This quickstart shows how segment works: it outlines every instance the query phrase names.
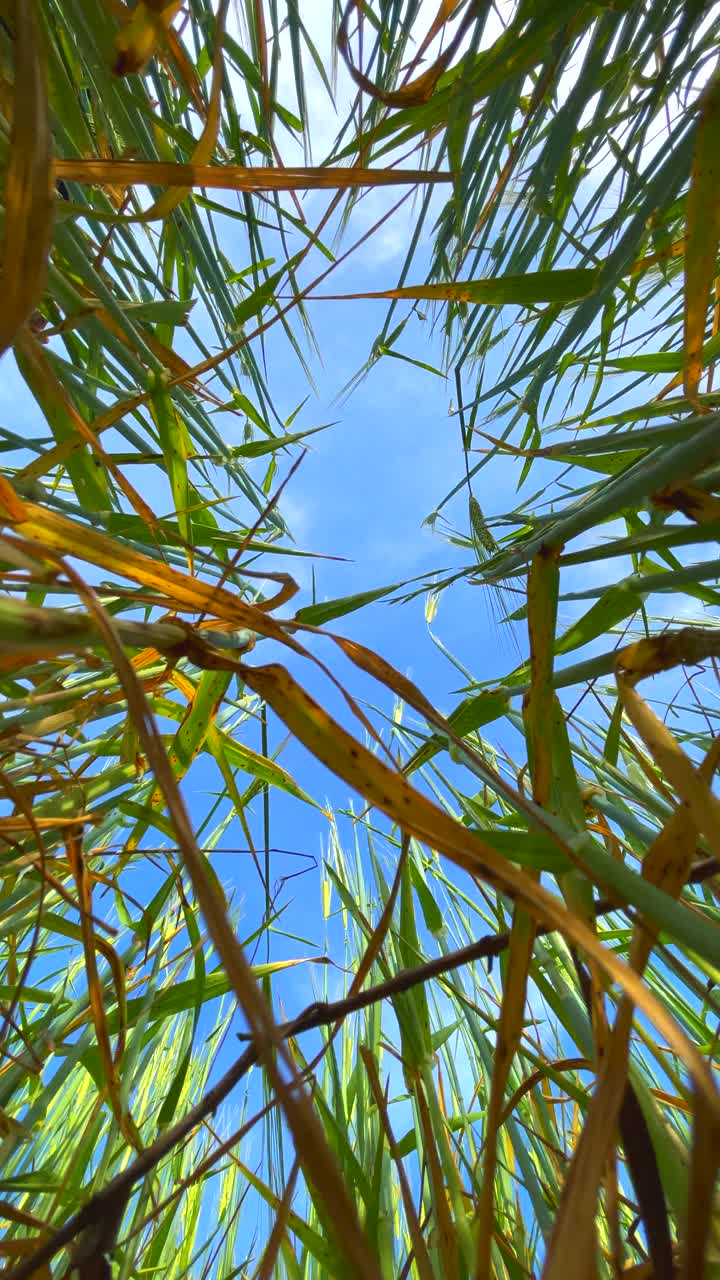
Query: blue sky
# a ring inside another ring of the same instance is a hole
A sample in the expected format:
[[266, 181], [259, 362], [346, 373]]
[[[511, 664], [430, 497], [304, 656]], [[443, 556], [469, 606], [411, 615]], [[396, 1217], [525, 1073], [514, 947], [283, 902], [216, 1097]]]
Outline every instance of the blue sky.
[[[470, 558], [433, 534], [423, 522], [464, 473], [458, 416], [449, 413], [455, 390], [452, 382], [397, 359], [381, 358], [349, 398], [337, 400], [340, 390], [363, 365], [384, 322], [388, 304], [377, 300], [307, 303], [322, 360], [311, 363], [318, 390], [293, 423], [293, 431], [332, 421], [333, 425], [310, 440], [308, 452], [284, 494], [282, 508], [300, 548], [346, 558], [340, 561], [318, 559], [314, 567], [318, 600], [351, 594], [466, 562]], [[456, 704], [466, 680], [432, 642], [425, 621], [423, 597], [405, 606], [376, 603], [330, 626], [376, 649], [403, 673], [413, 678], [444, 713]], [[517, 657], [504, 627], [495, 624], [485, 589], [462, 582], [443, 594], [433, 628], [444, 644], [479, 680], [500, 680], [515, 664]], [[413, 210], [408, 205], [334, 275], [327, 291], [350, 293], [390, 288], [397, 282], [408, 242]], [[321, 857], [329, 827], [321, 812], [275, 791], [271, 795], [271, 844]], [[280, 416], [290, 415], [309, 392], [304, 373], [277, 325], [268, 333], [264, 351], [269, 382]], [[282, 763], [315, 799], [334, 808], [345, 808], [350, 798], [347, 787], [293, 742], [282, 755]], [[294, 902], [283, 922], [325, 948], [318, 876], [314, 873], [288, 883], [284, 894]], [[498, 459], [480, 474], [474, 489], [489, 519], [514, 506], [517, 467], [513, 459]], [[255, 924], [263, 899], [249, 858], [217, 854], [218, 871], [238, 901], [248, 926]], [[7, 366], [0, 402], [6, 426], [21, 432], [43, 434], [39, 413], [20, 379]], [[387, 715], [392, 715], [393, 697], [344, 663], [328, 641], [312, 644], [355, 695], [372, 700]], [[409, 357], [440, 368], [442, 361], [440, 334], [413, 317], [397, 345]], [[193, 769], [184, 787], [193, 817], [200, 824], [218, 780], [213, 766], [202, 760]], [[309, 689], [322, 694], [327, 706], [348, 723], [347, 713], [337, 692], [311, 665], [282, 654]], [[345, 243], [349, 243], [397, 198], [374, 190], [358, 203]], [[285, 614], [310, 601], [310, 561], [272, 557], [268, 568], [285, 567], [297, 580], [301, 591]], [[280, 982], [292, 1010], [311, 998], [311, 970], [294, 970]], [[238, 270], [248, 263], [235, 220], [220, 220], [222, 246]], [[608, 581], [603, 562], [564, 577], [564, 588], [587, 586], [590, 580]], [[147, 487], [148, 467], [139, 470], [144, 496], [159, 513], [169, 506], [161, 485]], [[230, 445], [242, 441], [242, 420], [225, 413], [215, 420]], [[457, 528], [467, 530], [467, 501], [463, 490], [444, 511]], [[272, 856], [272, 879], [290, 874], [301, 864], [281, 854]], [[500, 745], [513, 743], [513, 732], [501, 723], [489, 726], [486, 737]], [[298, 955], [298, 945], [275, 935], [272, 956]], [[426, 239], [409, 279], [422, 280], [428, 253]], [[285, 736], [284, 728], [270, 714], [270, 745], [273, 749]], [[222, 841], [232, 847], [245, 843], [235, 822]], [[485, 373], [488, 382], [506, 354], [500, 345]], [[319, 195], [306, 196], [306, 210], [311, 220], [319, 215]], [[258, 644], [251, 661], [267, 661], [271, 645]], [[255, 802], [254, 838], [261, 836], [262, 804]], [[259, 749], [259, 732], [249, 726], [249, 745]], [[524, 628], [520, 623], [515, 632], [524, 650]], [[561, 606], [561, 621], [575, 611]], [[529, 490], [539, 484], [532, 472]]]
[[[307, 454], [285, 493], [282, 508], [299, 547], [346, 559], [314, 563], [317, 599], [347, 595], [461, 563], [468, 559], [422, 525], [428, 515], [463, 474], [458, 417], [448, 414], [453, 389], [447, 381], [396, 359], [381, 359], [350, 398], [337, 403], [338, 392], [364, 362], [383, 323], [387, 304], [381, 301], [309, 303], [311, 317], [323, 360], [312, 367], [319, 389], [293, 424], [294, 431], [332, 421], [328, 430], [312, 438]], [[440, 654], [426, 630], [423, 596], [405, 606], [378, 603], [331, 625], [370, 646], [417, 682], [444, 712], [454, 707], [465, 678]], [[515, 664], [514, 652], [494, 622], [482, 588], [462, 585], [443, 595], [433, 628], [450, 650], [483, 679], [499, 678]], [[274, 790], [271, 794], [271, 845], [322, 857], [328, 843], [329, 824], [321, 812]], [[409, 220], [404, 216], [384, 234], [376, 256], [370, 248], [348, 263], [334, 288], [348, 292], [393, 286], [404, 258]], [[326, 948], [319, 873], [288, 881], [280, 901], [291, 904], [279, 927], [309, 939], [321, 954]], [[282, 334], [275, 327], [266, 341], [268, 379], [281, 415], [289, 415], [309, 392], [302, 370]], [[244, 855], [216, 854], [215, 865], [241, 913], [241, 933], [250, 932], [259, 920], [264, 898], [250, 859]], [[281, 756], [282, 763], [318, 802], [342, 809], [360, 800], [296, 743]], [[0, 391], [1, 425], [22, 435], [47, 435], [39, 410], [8, 358]], [[341, 976], [305, 967], [285, 973], [277, 982], [288, 1015], [313, 998], [315, 984], [328, 976], [331, 995], [339, 994]], [[363, 678], [325, 641], [312, 645], [357, 695], [369, 697], [386, 715], [393, 715], [393, 695]], [[212, 763], [202, 758], [193, 768], [184, 788], [194, 822], [201, 825], [220, 779]], [[416, 321], [410, 321], [400, 347], [407, 355], [440, 366], [440, 341]], [[310, 663], [289, 662], [298, 677], [348, 724], [343, 701]], [[286, 568], [297, 580], [301, 591], [284, 613], [310, 602], [310, 561], [270, 557], [268, 569]], [[157, 513], [169, 509], [166, 491], [147, 467], [135, 470], [133, 481]], [[278, 933], [272, 939], [272, 958], [315, 953]], [[510, 503], [511, 473], [505, 490], [477, 491], [489, 514]], [[272, 854], [271, 881], [296, 872], [304, 863], [283, 854]], [[242, 420], [226, 413], [216, 419], [229, 444], [242, 441]], [[239, 270], [246, 265], [243, 246], [235, 241], [235, 223], [227, 219], [227, 253]], [[139, 897], [148, 899], [155, 879], [146, 866], [135, 873]], [[466, 528], [466, 501], [462, 494], [448, 510], [458, 527]], [[234, 848], [245, 843], [239, 824], [233, 821], [220, 843]], [[262, 801], [255, 801], [251, 823], [254, 839], [262, 841]], [[269, 729], [271, 750], [287, 735], [271, 712]], [[245, 724], [238, 736], [259, 750], [259, 729]], [[268, 661], [270, 646], [259, 643], [250, 660]], [[341, 825], [341, 838], [351, 840], [348, 824]], [[278, 484], [288, 469], [279, 466]], [[266, 958], [264, 941], [257, 960]], [[241, 498], [235, 510], [247, 510]]]
[[[353, 396], [342, 405], [332, 403], [339, 389], [363, 361], [383, 321], [385, 303], [311, 303], [311, 318], [324, 358], [319, 401], [303, 410], [302, 421], [311, 424], [337, 418], [335, 425], [311, 441], [311, 447], [284, 496], [283, 510], [301, 547], [348, 558], [343, 562], [319, 560], [314, 567], [318, 600], [353, 594], [462, 562], [458, 552], [422, 526], [426, 517], [462, 474], [458, 418], [449, 416], [450, 388], [445, 381], [394, 359], [381, 360]], [[421, 597], [406, 606], [378, 602], [329, 626], [370, 646], [419, 683], [442, 710], [452, 709], [465, 678], [440, 653], [428, 635], [424, 614], [425, 600]], [[433, 626], [449, 649], [482, 678], [500, 677], [514, 665], [513, 650], [494, 623], [482, 589], [463, 585], [444, 594]], [[319, 813], [275, 792], [272, 802], [272, 844], [319, 853], [328, 827]], [[345, 808], [349, 790], [295, 743], [284, 752], [282, 762], [311, 794]], [[328, 642], [312, 641], [312, 649], [328, 661], [352, 691], [373, 699], [388, 714], [392, 714], [393, 695], [361, 678]], [[403, 258], [346, 272], [343, 289], [386, 287], [394, 278]], [[300, 397], [293, 358], [269, 345], [268, 364], [275, 386], [288, 387], [285, 400], [291, 409]], [[289, 661], [296, 675], [315, 692], [321, 691], [335, 714], [350, 722], [338, 695], [310, 664]], [[295, 560], [286, 565], [301, 587], [297, 605], [310, 602], [310, 564]], [[427, 337], [416, 325], [417, 340], [405, 342], [403, 349], [418, 358], [429, 359]], [[303, 896], [318, 894], [314, 876], [294, 883], [294, 892]], [[271, 742], [286, 735], [271, 715]], [[251, 660], [264, 662], [267, 645], [258, 644]], [[466, 521], [463, 497], [457, 503], [460, 528]], [[440, 362], [439, 343], [432, 359]]]

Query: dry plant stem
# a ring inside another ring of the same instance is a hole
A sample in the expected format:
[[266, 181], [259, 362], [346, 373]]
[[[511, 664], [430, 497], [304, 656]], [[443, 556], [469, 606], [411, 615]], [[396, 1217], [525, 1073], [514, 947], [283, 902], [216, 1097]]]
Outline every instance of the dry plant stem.
[[[226, 1073], [184, 1117], [161, 1135], [106, 1187], [90, 1199], [87, 1204], [30, 1256], [11, 1270], [0, 1271], [0, 1280], [29, 1280], [35, 1270], [48, 1262], [82, 1231], [101, 1222], [122, 1197], [126, 1199], [135, 1184], [148, 1175], [166, 1155], [216, 1110], [257, 1061], [259, 1054], [251, 1043]], [[398, 974], [388, 980], [349, 997], [333, 1002], [311, 1004], [293, 1020], [277, 1026], [278, 1036], [285, 1040], [307, 1031], [330, 1025], [362, 1009], [478, 960], [492, 961], [504, 952], [509, 943], [509, 932], [486, 935], [465, 947]], [[720, 860], [710, 857], [694, 866], [688, 882], [700, 884], [720, 872]], [[607, 898], [594, 904], [597, 916], [621, 909]], [[536, 930], [538, 937], [558, 931], [540, 926]]]

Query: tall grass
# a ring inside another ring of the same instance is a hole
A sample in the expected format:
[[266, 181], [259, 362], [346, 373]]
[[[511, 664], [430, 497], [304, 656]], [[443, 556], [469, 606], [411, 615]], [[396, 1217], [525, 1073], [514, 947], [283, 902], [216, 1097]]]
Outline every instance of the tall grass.
[[[6, 407], [0, 475], [1, 868], [0, 1254], [8, 1277], [288, 1277], [709, 1278], [720, 1274], [717, 871], [720, 852], [716, 722], [720, 411], [713, 370], [719, 349], [718, 8], [690, 2], [442, 4], [434, 16], [415, 0], [307, 8], [290, 2], [9, 0], [0, 9], [0, 144], [3, 169], [0, 345], [37, 407], [40, 435], [29, 430], [26, 404]], [[360, 398], [378, 360], [397, 358], [428, 369], [402, 337], [411, 317], [440, 332], [461, 428], [456, 488], [439, 498], [429, 522], [454, 545], [455, 568], [288, 612], [298, 588], [272, 557], [301, 554], [282, 516], [282, 484], [317, 423], [307, 405], [284, 419], [265, 368], [265, 334], [282, 330], [309, 392], [320, 350], [310, 306], [387, 298], [384, 329], [344, 391]], [[447, 717], [401, 671], [328, 625], [375, 600], [428, 594], [428, 624], [443, 592], [470, 589], [507, 613], [519, 645], [501, 682], [466, 670], [464, 694]], [[268, 874], [270, 817], [278, 791], [310, 806], [326, 843], [317, 884], [328, 932], [325, 999], [301, 1012], [278, 1000], [280, 973], [318, 960], [276, 907]], [[387, 223], [411, 194], [416, 199], [407, 260], [383, 290], [347, 295], [332, 278], [338, 266]], [[268, 749], [268, 713], [366, 801], [363, 810], [329, 815]], [[237, 830], [261, 884], [258, 918], [243, 922], [211, 856]], [[309, 696], [296, 672], [321, 663], [345, 698], [346, 724]], [[202, 824], [187, 807], [188, 781], [207, 763], [221, 780]], [[335, 675], [338, 655], [378, 686], [374, 711]], [[293, 939], [293, 959], [257, 961], [275, 926]], [[396, 185], [368, 233], [360, 194]], [[511, 511], [485, 504], [495, 476], [517, 484]], [[234, 415], [237, 444], [228, 446], [218, 413]], [[338, 133], [321, 153], [336, 102]]]

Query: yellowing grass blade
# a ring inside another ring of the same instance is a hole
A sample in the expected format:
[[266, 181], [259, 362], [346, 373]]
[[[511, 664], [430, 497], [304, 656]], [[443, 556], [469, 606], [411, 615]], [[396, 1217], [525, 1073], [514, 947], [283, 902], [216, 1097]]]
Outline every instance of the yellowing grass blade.
[[54, 167], [55, 177], [87, 185], [128, 187], [133, 185], [164, 186], [244, 191], [345, 190], [353, 188], [443, 183], [452, 180], [448, 173], [431, 173], [421, 170], [344, 168], [340, 167], [271, 167], [215, 166], [155, 161], [134, 161], [91, 159], [56, 159]]
[[180, 7], [181, 0], [139, 0], [136, 6], [128, 11], [128, 17], [115, 39], [115, 60], [112, 68], [116, 75], [123, 76], [140, 72], [145, 65], [165, 43], [171, 21]]
[[[348, 0], [337, 36], [338, 48], [355, 83], [366, 93], [390, 107], [406, 107], [423, 105], [431, 99], [441, 76], [450, 64], [473, 20], [472, 7], [467, 11], [461, 24], [433, 63], [415, 78], [393, 91], [388, 91], [372, 81], [354, 65], [350, 56], [348, 37], [348, 28], [351, 16], [361, 7], [357, 0]], [[423, 50], [445, 24], [457, 6], [456, 0], [443, 0], [429, 32], [422, 45]], [[413, 66], [422, 58], [422, 49], [414, 61]]]
[[687, 805], [698, 828], [705, 837], [716, 856], [720, 856], [720, 801], [713, 791], [710, 783], [704, 781], [673, 735], [634, 688], [632, 680], [618, 672], [618, 687], [625, 711], [647, 747], [656, 763], [682, 800]]
[[[643, 860], [643, 877], [676, 898], [685, 886], [695, 853], [697, 834], [697, 823], [687, 805], [680, 805], [650, 847]], [[634, 927], [629, 962], [640, 973], [647, 962], [658, 933], [657, 927], [649, 920], [644, 920], [642, 926]], [[698, 771], [698, 777], [701, 783], [709, 787], [720, 761], [720, 737], [715, 739]]]
[[201, 613], [209, 613], [241, 629], [259, 633], [275, 639], [299, 651], [301, 647], [271, 618], [260, 610], [244, 603], [231, 591], [185, 574], [128, 547], [115, 542], [108, 536], [31, 502], [21, 502], [10, 485], [0, 476], [0, 504], [5, 508], [5, 520], [14, 524], [18, 532], [27, 539], [62, 555], [71, 556], [105, 569], [162, 593], [174, 608]]
[[[54, 446], [34, 459], [17, 473], [18, 478], [38, 479], [52, 471], [54, 467], [64, 464], [69, 456], [80, 447], [79, 441], [67, 441], [63, 444]], [[112, 408], [92, 421], [91, 430], [97, 436], [147, 402], [150, 393], [144, 393], [116, 402]]]
[[630, 275], [641, 275], [659, 264], [682, 256], [685, 252], [686, 247], [685, 236], [658, 252], [645, 256], [635, 262], [630, 270]]
[[[514, 910], [494, 1057], [490, 1095], [485, 1130], [485, 1148], [482, 1189], [478, 1214], [475, 1280], [490, 1280], [494, 1226], [494, 1188], [497, 1154], [497, 1137], [510, 1071], [522, 1037], [528, 978], [535, 939], [535, 922], [523, 907], [516, 905]], [[531, 673], [531, 687], [523, 710], [526, 723], [534, 801], [544, 807], [550, 805], [553, 771], [553, 743], [547, 727], [552, 724], [552, 676], [559, 582], [559, 550], [549, 555], [539, 554], [531, 564], [527, 588]], [[531, 873], [531, 878], [538, 881], [540, 873]]]
[[481, 877], [525, 906], [535, 919], [554, 925], [619, 983], [683, 1059], [707, 1103], [720, 1119], [720, 1100], [706, 1063], [683, 1031], [658, 1000], [628, 967], [599, 942], [587, 926], [565, 909], [559, 900], [488, 845], [477, 832], [469, 830], [412, 787], [401, 773], [389, 767], [334, 721], [280, 664], [251, 667], [238, 663], [237, 668], [249, 686], [262, 696], [298, 739], [323, 763], [400, 826], [474, 876]]
[[[220, 122], [221, 96], [224, 72], [222, 39], [229, 0], [221, 0], [216, 21], [212, 87], [206, 121], [201, 135], [193, 151], [190, 163], [194, 166], [203, 166], [209, 164], [215, 149]], [[166, 218], [183, 200], [190, 188], [178, 187], [164, 192], [143, 215], [143, 221]]]
[[690, 188], [687, 199], [685, 266], [684, 372], [684, 392], [692, 402], [697, 396], [702, 368], [708, 301], [717, 270], [717, 256], [720, 243], [720, 175], [718, 171], [718, 156], [720, 152], [720, 72], [717, 71], [702, 97]]
[[692, 1280], [710, 1272], [707, 1268], [709, 1228], [716, 1213], [715, 1191], [720, 1155], [720, 1129], [711, 1116], [703, 1117], [703, 1123], [698, 1115], [693, 1132], [687, 1219], [685, 1226], [679, 1280]]
[[52, 228], [53, 207], [50, 134], [44, 68], [34, 0], [15, 0], [12, 7], [14, 19], [15, 76], [13, 98], [13, 117], [5, 182], [5, 210], [1, 276], [3, 295], [0, 311], [0, 356], [10, 345], [42, 294]]
[[[269, 1082], [281, 1104], [302, 1165], [322, 1201], [337, 1237], [342, 1238], [349, 1270], [363, 1280], [380, 1280], [380, 1271], [334, 1157], [327, 1144], [324, 1131], [308, 1094], [300, 1085], [270, 1009], [226, 913], [218, 882], [210, 873], [196, 842], [190, 819], [138, 677], [125, 654], [110, 619], [91, 590], [68, 564], [64, 569], [86, 601], [101, 631], [126, 695], [128, 707], [150, 767], [163, 790], [168, 816], [174, 827], [183, 862], [215, 948], [248, 1021], [259, 1058], [268, 1075]], [[290, 1083], [280, 1071], [279, 1058], [292, 1073]]]
[[[14, 1261], [19, 1264], [25, 1258], [33, 1253], [46, 1239], [46, 1233], [21, 1239], [7, 1239], [0, 1242], [0, 1257], [10, 1264]], [[52, 1280], [52, 1271], [48, 1262], [34, 1269], [31, 1274], [30, 1280]]]
[[587, 1276], [594, 1263], [594, 1225], [597, 1208], [599, 1182], [614, 1139], [616, 1119], [626, 1087], [626, 1046], [614, 1035], [598, 1081], [595, 1100], [602, 1091], [603, 1109], [593, 1105], [588, 1113], [563, 1190], [562, 1200], [557, 1215], [541, 1280], [559, 1280], [568, 1276], [568, 1258], [573, 1257], [572, 1275]]
[[[595, 1217], [599, 1180], [613, 1141], [613, 1132], [626, 1087], [627, 1061], [634, 1003], [625, 995], [620, 1007], [596, 1090], [565, 1186], [550, 1245], [543, 1280], [560, 1280], [569, 1248], [578, 1259], [589, 1256], [592, 1245], [592, 1227]], [[674, 897], [678, 896], [685, 883], [695, 853], [697, 828], [691, 809], [682, 804], [670, 818], [649, 849], [643, 862], [643, 876]], [[634, 928], [629, 961], [638, 974], [642, 974], [657, 936], [657, 929], [649, 920]], [[698, 773], [700, 782], [709, 787], [720, 758], [720, 739], [716, 739]], [[693, 1170], [697, 1177], [708, 1175], [710, 1159], [708, 1148], [700, 1141], [695, 1143], [700, 1154]], [[704, 1239], [709, 1219], [700, 1212], [700, 1204], [704, 1202], [702, 1189], [698, 1188], [700, 1199], [695, 1207], [694, 1230]], [[704, 1112], [704, 1103], [696, 1099], [695, 1125], [713, 1129], [713, 1119]], [[652, 665], [652, 641], [645, 641], [643, 652], [649, 669]], [[697, 1259], [696, 1246], [688, 1242], [687, 1258]], [[689, 1270], [684, 1273], [688, 1280], [700, 1272]]]
[[181, 40], [173, 28], [169, 27], [167, 31], [167, 46], [179, 72], [184, 86], [198, 113], [201, 117], [205, 115], [205, 105], [203, 99], [200, 82], [196, 69], [187, 52]]
[[679, 488], [668, 487], [653, 497], [654, 505], [671, 510], [681, 511], [689, 519], [700, 524], [720, 520], [720, 499], [695, 485], [686, 484]]
[[[589, 1258], [593, 1250], [593, 1228], [597, 1207], [598, 1188], [604, 1167], [613, 1145], [615, 1128], [626, 1087], [628, 1054], [633, 1012], [633, 1000], [625, 995], [609, 1040], [594, 1096], [568, 1173], [548, 1250], [543, 1280], [559, 1280], [566, 1275], [568, 1250], [581, 1262]], [[646, 863], [656, 872], [666, 864], [676, 870], [662, 879], [662, 887], [669, 891], [678, 882], [682, 848], [690, 861], [695, 848], [694, 830], [688, 811], [681, 808], [671, 818], [646, 854]], [[654, 939], [654, 931], [648, 921], [646, 936], [645, 924], [634, 932], [630, 963], [641, 973]], [[698, 1106], [696, 1098], [695, 1124], [701, 1123], [705, 1101]]]
[[720, 657], [720, 635], [717, 630], [698, 627], [689, 627], [676, 631], [669, 631], [634, 643], [623, 648], [618, 655], [618, 669], [632, 678], [633, 682], [673, 668], [679, 665], [695, 665], [711, 657]]
[[485, 1152], [483, 1166], [483, 1184], [478, 1214], [475, 1274], [476, 1280], [491, 1280], [493, 1272], [491, 1255], [494, 1229], [494, 1185], [497, 1156], [497, 1136], [502, 1114], [504, 1097], [510, 1072], [522, 1035], [528, 978], [535, 937], [535, 922], [525, 909], [516, 906], [514, 910], [503, 989], [502, 1004], [493, 1059], [493, 1071], [485, 1131]]
[[10, 523], [19, 523], [27, 519], [28, 512], [27, 505], [19, 496], [11, 484], [4, 476], [0, 475], [0, 512]]

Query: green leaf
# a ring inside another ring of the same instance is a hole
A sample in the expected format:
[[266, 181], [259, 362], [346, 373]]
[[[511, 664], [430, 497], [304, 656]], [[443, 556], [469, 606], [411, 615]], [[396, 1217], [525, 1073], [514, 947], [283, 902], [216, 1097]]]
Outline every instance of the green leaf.
[[564, 654], [584, 645], [599, 637], [607, 634], [620, 622], [636, 613], [642, 607], [643, 597], [630, 583], [622, 582], [609, 588], [591, 608], [576, 622], [572, 624], [556, 643], [555, 653]]
[[404, 581], [348, 596], [303, 607], [295, 615], [296, 621], [315, 626], [321, 626], [337, 618], [344, 616], [378, 600], [405, 585]]

